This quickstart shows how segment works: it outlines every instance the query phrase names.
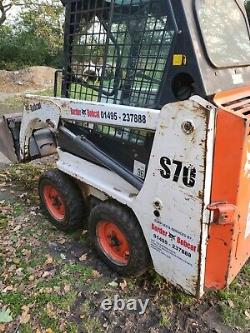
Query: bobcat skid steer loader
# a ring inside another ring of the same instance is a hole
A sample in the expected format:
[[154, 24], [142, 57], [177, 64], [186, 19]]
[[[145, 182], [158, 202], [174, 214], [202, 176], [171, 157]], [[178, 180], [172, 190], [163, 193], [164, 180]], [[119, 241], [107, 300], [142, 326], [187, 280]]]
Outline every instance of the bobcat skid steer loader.
[[207, 288], [222, 289], [231, 282], [248, 259], [250, 250], [250, 34], [244, 1], [236, 0], [64, 0], [66, 12], [63, 80], [60, 97], [27, 96], [22, 117], [18, 115], [2, 117], [0, 125], [0, 150], [14, 162], [25, 162], [58, 152], [57, 170], [50, 170], [41, 177], [39, 187], [41, 202], [51, 222], [60, 229], [65, 231], [83, 227], [87, 216], [89, 235], [98, 254], [109, 266], [120, 274], [131, 275], [143, 274], [152, 263], [158, 273], [190, 294], [201, 296]]

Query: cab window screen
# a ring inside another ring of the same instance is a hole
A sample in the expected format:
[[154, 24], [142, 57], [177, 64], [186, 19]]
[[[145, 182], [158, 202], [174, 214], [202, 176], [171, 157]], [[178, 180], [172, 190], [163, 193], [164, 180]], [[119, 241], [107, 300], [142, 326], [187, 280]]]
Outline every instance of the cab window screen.
[[95, 0], [81, 1], [71, 1], [70, 12], [70, 50], [67, 61], [68, 65], [68, 72], [66, 76], [67, 94], [71, 98], [142, 107], [157, 108], [157, 99], [174, 34], [174, 30], [165, 0]]
[[244, 9], [240, 7], [236, 0], [200, 0], [196, 2], [196, 9], [202, 34], [208, 56], [209, 56], [211, 62], [217, 67], [232, 67], [248, 65], [250, 64], [250, 44], [249, 33], [247, 23], [247, 17]]

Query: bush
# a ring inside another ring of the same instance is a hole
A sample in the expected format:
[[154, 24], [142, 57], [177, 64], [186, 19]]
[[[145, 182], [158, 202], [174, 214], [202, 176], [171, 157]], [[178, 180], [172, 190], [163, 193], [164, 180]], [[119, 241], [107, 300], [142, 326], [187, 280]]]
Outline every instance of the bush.
[[62, 49], [58, 47], [53, 49], [49, 46], [48, 41], [44, 38], [36, 36], [32, 31], [17, 30], [16, 32], [12, 27], [2, 26], [0, 29], [0, 69], [15, 70], [24, 67], [36, 65], [46, 65], [59, 68], [62, 67]]

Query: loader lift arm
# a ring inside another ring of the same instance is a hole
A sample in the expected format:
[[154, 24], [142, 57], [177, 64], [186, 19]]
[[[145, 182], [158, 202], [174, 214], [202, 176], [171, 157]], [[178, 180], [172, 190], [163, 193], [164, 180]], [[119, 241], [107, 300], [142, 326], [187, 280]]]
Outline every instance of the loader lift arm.
[[[56, 152], [57, 146], [68, 149], [77, 155], [96, 164], [104, 166], [117, 174], [123, 178], [136, 188], [141, 189], [144, 180], [137, 176], [124, 165], [110, 156], [87, 138], [87, 134], [91, 129], [90, 123], [96, 126], [97, 124], [112, 126], [131, 128], [154, 132], [156, 128], [160, 111], [151, 109], [129, 108], [129, 115], [131, 118], [131, 124], [128, 124], [126, 117], [128, 110], [126, 106], [119, 106], [117, 111], [117, 106], [97, 103], [91, 103], [80, 101], [66, 99], [31, 96], [27, 96], [21, 124], [20, 123], [20, 118], [12, 119], [14, 126], [16, 130], [20, 129], [20, 138], [18, 144], [18, 154], [20, 162], [28, 161], [36, 158], [50, 155]], [[81, 130], [79, 134], [75, 133], [71, 130], [77, 127], [76, 122], [84, 123], [86, 127], [80, 126]], [[113, 121], [107, 118], [107, 111], [113, 115]], [[12, 158], [13, 162], [18, 160]], [[8, 122], [5, 127], [7, 129]]]

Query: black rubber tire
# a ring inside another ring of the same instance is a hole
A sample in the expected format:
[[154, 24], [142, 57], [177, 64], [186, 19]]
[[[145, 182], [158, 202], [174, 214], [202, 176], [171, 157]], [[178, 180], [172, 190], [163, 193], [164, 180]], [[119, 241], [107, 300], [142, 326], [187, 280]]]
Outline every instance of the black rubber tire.
[[[138, 221], [132, 212], [127, 208], [114, 202], [107, 202], [96, 205], [92, 210], [89, 217], [89, 236], [99, 256], [111, 269], [124, 276], [139, 276], [146, 272], [151, 263], [151, 258], [146, 241]], [[96, 230], [99, 220], [108, 220], [115, 224], [123, 233], [125, 235], [130, 247], [130, 255], [127, 265], [119, 265], [110, 259], [103, 250], [98, 238]]]
[[[39, 194], [41, 203], [41, 207], [45, 214], [48, 218], [51, 223], [60, 230], [67, 232], [76, 230], [84, 226], [84, 217], [88, 216], [89, 211], [88, 206], [84, 199], [82, 194], [79, 188], [69, 176], [57, 169], [52, 169], [47, 171], [40, 177], [39, 184]], [[63, 199], [65, 208], [65, 215], [64, 219], [59, 221], [55, 219], [48, 209], [46, 203], [44, 199], [44, 185], [53, 185], [57, 190], [60, 194]]]

